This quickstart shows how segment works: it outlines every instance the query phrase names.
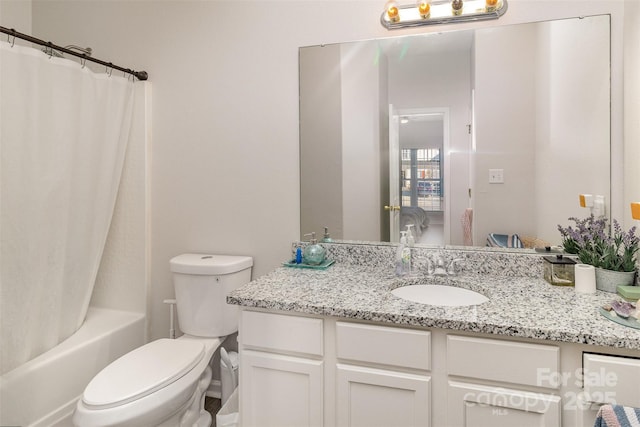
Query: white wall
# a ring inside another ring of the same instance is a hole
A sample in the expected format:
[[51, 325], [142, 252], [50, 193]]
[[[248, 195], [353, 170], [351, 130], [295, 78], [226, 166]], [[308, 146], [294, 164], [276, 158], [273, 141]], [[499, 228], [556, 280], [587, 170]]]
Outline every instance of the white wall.
[[[531, 235], [535, 223], [534, 172], [535, 120], [530, 119], [535, 116], [535, 52], [523, 50], [522, 46], [531, 46], [535, 37], [535, 26], [514, 26], [498, 31], [487, 30], [476, 33], [475, 48], [475, 114], [476, 118], [475, 187], [473, 227], [475, 245], [480, 244], [489, 233]], [[489, 182], [489, 169], [503, 169], [505, 183], [497, 184]], [[509, 111], [509, 120], [504, 120], [502, 115]], [[519, 61], [512, 61], [515, 56]]]
[[[612, 12], [612, 67], [612, 133], [615, 161], [622, 163], [622, 1], [559, 1], [542, 8], [539, 0], [511, 0], [507, 14], [497, 21], [422, 28], [388, 32], [379, 23], [382, 1], [144, 1], [101, 1], [45, 0], [33, 2], [33, 33], [61, 44], [91, 45], [97, 57], [149, 72], [153, 86], [152, 211], [151, 245], [152, 249], [151, 338], [167, 335], [168, 312], [161, 301], [174, 295], [167, 261], [173, 256], [186, 251], [221, 252], [255, 256], [254, 276], [262, 275], [288, 257], [291, 242], [299, 237], [298, 151], [298, 46], [417, 33], [500, 25], [590, 14]], [[613, 203], [621, 203], [622, 188]], [[622, 182], [622, 172], [613, 179]], [[1, 17], [3, 26], [12, 26]]]
[[624, 94], [624, 139], [625, 143], [624, 168], [624, 218], [625, 228], [629, 228], [634, 225], [640, 227], [640, 221], [632, 220], [629, 206], [629, 202], [640, 202], [640, 79], [637, 78], [640, 74], [640, 3], [636, 0], [625, 0], [625, 6], [624, 37], [625, 41], [624, 58]]
[[381, 208], [383, 204], [381, 200], [380, 151], [380, 120], [378, 108], [380, 95], [378, 89], [380, 85], [380, 66], [375, 59], [379, 53], [376, 46], [369, 44], [365, 46], [359, 45], [342, 45], [341, 49], [342, 119], [342, 160], [343, 234], [352, 240], [371, 241], [379, 241], [381, 226]]
[[343, 180], [342, 125], [342, 114], [341, 75], [340, 68], [341, 54], [339, 45], [328, 45], [323, 47], [315, 47], [300, 50], [299, 59], [300, 74], [305, 77], [300, 80], [300, 98], [302, 107], [299, 112], [300, 118], [300, 139], [309, 142], [300, 148], [300, 169], [305, 174], [300, 174], [299, 183], [302, 196], [300, 200], [300, 217], [303, 234], [316, 232], [318, 237], [323, 231], [323, 227], [328, 227], [333, 237], [337, 239], [343, 239], [344, 224], [342, 185]]
[[[590, 212], [579, 206], [578, 195], [586, 193], [605, 196], [607, 203], [610, 199], [610, 187], [607, 178], [610, 174], [610, 147], [602, 141], [608, 141], [610, 133], [608, 119], [610, 98], [609, 83], [609, 45], [606, 40], [609, 30], [608, 17], [600, 16], [587, 19], [548, 23], [540, 31], [536, 75], [543, 90], [537, 90], [538, 108], [536, 112], [536, 150], [535, 154], [536, 178], [535, 217], [537, 221], [534, 235], [550, 243], [559, 244], [560, 238], [556, 224], [566, 224], [569, 217], [584, 217]], [[578, 181], [566, 179], [567, 172], [582, 178]], [[581, 105], [579, 112], [570, 106]], [[565, 197], [568, 193], [574, 197]], [[555, 208], [548, 209], [549, 204]]]
[[[511, 27], [514, 36], [494, 37], [494, 31], [485, 30], [476, 34], [476, 48], [479, 52], [476, 68], [476, 112], [477, 118], [476, 190], [474, 226], [477, 241], [492, 232], [533, 236], [554, 244], [561, 243], [556, 225], [565, 223], [569, 217], [589, 214], [578, 206], [578, 194], [587, 193], [602, 195], [610, 200], [609, 178], [610, 174], [609, 145], [602, 142], [609, 140], [609, 19], [605, 15], [586, 19], [550, 22], [544, 25]], [[504, 184], [489, 184], [487, 171], [493, 168], [504, 169]], [[502, 120], [502, 111], [510, 111], [509, 121]], [[577, 110], [571, 107], [577, 103], [583, 107]], [[568, 179], [567, 173], [581, 180]], [[525, 44], [513, 40], [528, 40]]]
[[[32, 33], [32, 0], [0, 0], [0, 25], [5, 27], [14, 29], [18, 32], [25, 34], [33, 35], [37, 37], [38, 36]], [[27, 45], [29, 44], [18, 39], [15, 43]]]

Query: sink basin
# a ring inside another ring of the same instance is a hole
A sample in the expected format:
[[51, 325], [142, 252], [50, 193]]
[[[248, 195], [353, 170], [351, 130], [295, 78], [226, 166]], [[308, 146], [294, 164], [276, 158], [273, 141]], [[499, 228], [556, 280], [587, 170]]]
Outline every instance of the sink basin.
[[400, 298], [407, 300], [424, 304], [440, 306], [463, 306], [478, 305], [488, 301], [488, 298], [481, 294], [474, 291], [453, 286], [437, 285], [408, 285], [391, 290], [392, 294]]

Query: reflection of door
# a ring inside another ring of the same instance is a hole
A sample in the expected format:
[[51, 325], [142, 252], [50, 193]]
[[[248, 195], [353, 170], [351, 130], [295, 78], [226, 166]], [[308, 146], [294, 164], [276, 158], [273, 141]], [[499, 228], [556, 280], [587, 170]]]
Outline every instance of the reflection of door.
[[390, 219], [390, 242], [399, 242], [400, 232], [400, 156], [399, 133], [399, 117], [393, 105], [389, 104], [389, 205], [384, 208], [389, 211]]
[[392, 205], [410, 209], [410, 215], [400, 217], [399, 227], [394, 223], [390, 228], [392, 241], [399, 241], [399, 232], [403, 230], [405, 222], [413, 224], [417, 242], [437, 245], [450, 244], [450, 213], [449, 120], [449, 111], [447, 107], [435, 108], [395, 109], [390, 106], [389, 129], [389, 152], [390, 198]]

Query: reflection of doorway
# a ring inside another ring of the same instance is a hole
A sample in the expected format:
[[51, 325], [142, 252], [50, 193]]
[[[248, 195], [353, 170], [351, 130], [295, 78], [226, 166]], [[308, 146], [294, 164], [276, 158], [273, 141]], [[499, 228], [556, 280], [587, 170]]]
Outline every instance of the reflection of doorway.
[[448, 188], [448, 112], [448, 108], [424, 108], [420, 109], [400, 109], [395, 112], [397, 122], [397, 131], [390, 129], [398, 134], [399, 161], [392, 163], [389, 167], [399, 167], [401, 173], [390, 173], [400, 180], [393, 186], [400, 189], [400, 202], [401, 210], [398, 229], [405, 230], [407, 224], [413, 224], [417, 242], [439, 245], [448, 243], [449, 235], [447, 220], [448, 202], [447, 198]]

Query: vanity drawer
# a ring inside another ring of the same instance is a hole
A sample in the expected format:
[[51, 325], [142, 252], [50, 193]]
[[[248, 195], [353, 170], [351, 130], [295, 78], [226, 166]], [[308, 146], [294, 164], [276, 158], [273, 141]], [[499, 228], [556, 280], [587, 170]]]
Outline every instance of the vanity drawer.
[[613, 403], [640, 408], [640, 359], [584, 353], [583, 358], [584, 367], [583, 380], [585, 395], [585, 399], [594, 403]]
[[472, 378], [551, 388], [560, 388], [559, 371], [559, 348], [554, 346], [514, 342], [499, 340], [448, 335], [447, 340], [447, 356], [448, 374]]
[[338, 358], [354, 361], [426, 370], [430, 370], [431, 333], [426, 331], [343, 322], [336, 322], [336, 349]]
[[247, 311], [242, 311], [239, 338], [243, 346], [282, 352], [298, 353], [317, 356], [323, 356], [323, 319]]

